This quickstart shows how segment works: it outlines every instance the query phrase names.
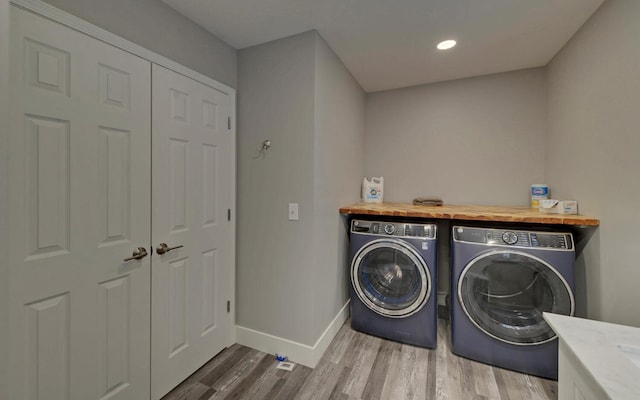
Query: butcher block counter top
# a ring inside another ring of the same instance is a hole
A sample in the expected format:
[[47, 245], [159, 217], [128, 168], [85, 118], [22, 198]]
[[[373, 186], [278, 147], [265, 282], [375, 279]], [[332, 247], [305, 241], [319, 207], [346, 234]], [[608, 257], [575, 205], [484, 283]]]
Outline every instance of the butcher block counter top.
[[599, 220], [592, 217], [580, 215], [542, 213], [533, 208], [527, 207], [492, 206], [464, 205], [453, 205], [433, 206], [415, 205], [407, 203], [358, 203], [340, 208], [339, 212], [343, 214], [372, 215], [439, 219], [480, 221], [513, 222], [583, 226], [599, 226]]

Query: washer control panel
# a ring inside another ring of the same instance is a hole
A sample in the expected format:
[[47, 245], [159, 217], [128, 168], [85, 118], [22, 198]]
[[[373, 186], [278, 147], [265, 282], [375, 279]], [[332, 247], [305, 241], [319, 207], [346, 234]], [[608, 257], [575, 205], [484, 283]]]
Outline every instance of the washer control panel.
[[542, 232], [532, 231], [519, 231], [504, 229], [491, 229], [485, 228], [463, 227], [457, 226], [453, 228], [453, 241], [455, 241], [500, 246], [508, 246], [532, 248], [542, 248], [568, 250], [573, 250], [573, 237], [571, 233]]
[[436, 238], [436, 224], [425, 224], [398, 222], [366, 221], [362, 220], [353, 220], [351, 224], [351, 233], [363, 233], [382, 236], [405, 237], [430, 238]]

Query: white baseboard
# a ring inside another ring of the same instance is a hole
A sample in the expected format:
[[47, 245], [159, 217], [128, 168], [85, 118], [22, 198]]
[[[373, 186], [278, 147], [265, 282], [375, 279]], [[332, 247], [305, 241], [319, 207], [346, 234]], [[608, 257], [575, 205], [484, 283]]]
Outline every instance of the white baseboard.
[[248, 328], [236, 325], [236, 337], [237, 343], [266, 353], [273, 354], [277, 353], [287, 355], [290, 361], [314, 368], [349, 315], [349, 311], [350, 299], [342, 308], [334, 318], [313, 346], [303, 344], [283, 338], [275, 336]]

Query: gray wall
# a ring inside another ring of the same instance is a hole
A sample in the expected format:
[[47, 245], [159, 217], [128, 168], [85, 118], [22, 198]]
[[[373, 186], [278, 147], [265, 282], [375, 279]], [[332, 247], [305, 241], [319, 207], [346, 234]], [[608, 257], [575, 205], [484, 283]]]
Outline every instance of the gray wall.
[[[8, 91], [9, 49], [9, 0], [0, 0], [0, 254], [7, 254], [8, 232], [4, 227], [8, 226], [8, 192], [7, 188], [8, 174], [8, 156], [7, 151], [8, 133], [6, 128], [8, 119]], [[0, 257], [0, 399], [8, 398], [7, 390], [8, 360], [8, 306], [9, 302], [8, 295], [9, 269], [5, 257]]]
[[554, 197], [578, 200], [581, 213], [597, 216], [601, 222], [599, 229], [588, 241], [579, 261], [587, 292], [587, 315], [591, 318], [632, 325], [640, 326], [640, 292], [637, 287], [640, 280], [638, 233], [640, 222], [640, 185], [637, 180], [640, 169], [640, 45], [640, 0], [608, 0], [603, 5], [548, 65], [548, 125], [546, 153], [547, 157], [547, 180], [554, 192]]
[[237, 51], [159, 0], [43, 0], [48, 3], [80, 18], [199, 72], [233, 88], [237, 87]]
[[314, 334], [319, 335], [324, 330], [349, 298], [348, 286], [349, 280], [347, 265], [348, 259], [348, 228], [336, 210], [342, 206], [358, 201], [360, 196], [360, 185], [363, 175], [365, 94], [359, 85], [322, 38], [318, 34], [316, 44], [314, 164], [314, 226], [313, 253], [314, 266], [312, 275], [314, 294], [313, 312], [315, 316]]
[[[337, 211], [340, 204], [356, 201], [362, 165], [362, 150], [364, 94], [337, 59], [314, 31], [301, 34], [239, 51], [238, 128], [238, 150], [237, 317], [237, 325], [312, 346], [346, 300], [346, 287], [344, 282], [345, 236]], [[288, 221], [287, 203], [299, 203], [299, 221]], [[271, 140], [272, 145], [263, 158], [257, 151], [264, 139]]]
[[367, 176], [384, 176], [384, 201], [409, 202], [417, 196], [435, 196], [450, 204], [529, 205], [530, 184], [544, 182], [545, 77], [543, 68], [519, 71], [438, 83], [370, 94], [367, 98], [366, 119], [365, 172]]
[[[237, 178], [237, 235], [236, 292], [237, 306], [236, 323], [241, 326], [307, 344], [312, 343], [311, 277], [313, 264], [307, 255], [312, 251], [313, 219], [313, 166], [315, 33], [309, 32], [281, 40], [239, 51]], [[288, 221], [287, 203], [299, 203], [299, 221]], [[256, 150], [266, 138], [273, 143], [262, 158]]]

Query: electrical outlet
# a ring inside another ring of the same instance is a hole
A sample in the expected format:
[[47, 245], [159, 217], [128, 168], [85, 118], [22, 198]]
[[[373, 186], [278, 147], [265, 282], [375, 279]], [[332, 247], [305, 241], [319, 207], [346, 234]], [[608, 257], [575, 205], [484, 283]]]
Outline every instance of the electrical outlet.
[[288, 206], [288, 219], [291, 220], [299, 220], [298, 207], [298, 203], [289, 203]]

